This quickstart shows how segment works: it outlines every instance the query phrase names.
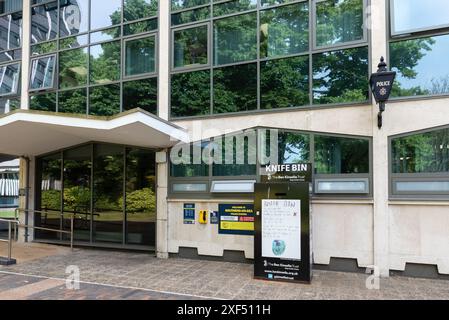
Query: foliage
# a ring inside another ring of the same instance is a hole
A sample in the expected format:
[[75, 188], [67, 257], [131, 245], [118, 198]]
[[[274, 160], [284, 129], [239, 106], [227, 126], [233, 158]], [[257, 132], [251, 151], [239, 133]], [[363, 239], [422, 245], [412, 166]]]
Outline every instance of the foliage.
[[[156, 198], [155, 194], [153, 190], [149, 188], [145, 188], [128, 193], [126, 197], [126, 208], [127, 212], [155, 212], [156, 208]], [[118, 201], [123, 209], [123, 197]]]
[[49, 209], [60, 210], [61, 204], [61, 191], [57, 190], [43, 190], [41, 196], [41, 207], [45, 209]]

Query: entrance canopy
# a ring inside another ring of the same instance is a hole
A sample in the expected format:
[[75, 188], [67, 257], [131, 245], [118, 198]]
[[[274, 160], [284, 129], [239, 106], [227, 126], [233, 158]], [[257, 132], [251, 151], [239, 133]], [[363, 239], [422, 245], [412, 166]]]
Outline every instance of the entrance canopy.
[[171, 147], [180, 142], [189, 142], [188, 134], [185, 130], [145, 111], [138, 109], [111, 117], [101, 117], [73, 115], [23, 110], [18, 110], [0, 117], [0, 153], [15, 156], [35, 156], [80, 144], [93, 141], [159, 149]]

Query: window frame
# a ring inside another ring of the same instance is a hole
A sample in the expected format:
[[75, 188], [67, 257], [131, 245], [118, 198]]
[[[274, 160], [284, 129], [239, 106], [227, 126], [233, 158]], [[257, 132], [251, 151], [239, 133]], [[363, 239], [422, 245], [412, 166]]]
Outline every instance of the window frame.
[[[344, 43], [333, 46], [315, 48], [314, 42], [315, 2], [325, 0], [292, 0], [284, 3], [261, 6], [261, 0], [258, 0], [256, 8], [239, 11], [220, 16], [213, 16], [213, 6], [219, 4], [225, 3], [229, 0], [219, 0], [215, 1], [209, 0], [206, 4], [175, 10], [172, 9], [170, 4], [170, 71], [169, 94], [169, 120], [173, 121], [199, 119], [204, 119], [246, 114], [259, 114], [277, 112], [282, 112], [300, 110], [315, 110], [319, 108], [328, 108], [366, 105], [371, 104], [373, 98], [369, 91], [369, 75], [372, 70], [370, 50], [371, 46], [370, 38], [372, 34], [365, 24], [363, 25], [364, 33], [363, 40], [349, 43]], [[366, 99], [358, 101], [321, 103], [314, 102], [313, 95], [314, 82], [313, 73], [313, 56], [316, 54], [340, 50], [353, 49], [355, 48], [366, 48], [368, 52], [367, 59], [368, 59], [366, 89], [368, 95]], [[307, 51], [296, 54], [272, 57], [261, 57], [260, 26], [260, 17], [262, 11], [297, 5], [300, 4], [307, 4], [309, 11], [309, 24], [308, 37], [309, 47]], [[266, 61], [277, 60], [300, 57], [301, 56], [309, 56], [309, 100], [307, 104], [267, 109], [262, 108], [261, 75], [261, 63]], [[257, 16], [257, 42], [256, 47], [257, 55], [256, 59], [220, 65], [214, 65], [213, 60], [213, 32], [214, 28], [213, 23], [218, 20], [248, 14], [255, 13]], [[250, 64], [254, 62], [257, 66], [257, 108], [253, 110], [219, 113], [214, 113], [214, 70], [221, 68], [246, 64]], [[181, 116], [174, 116], [172, 112], [172, 85], [171, 76], [180, 73], [202, 71], [210, 71], [210, 99], [208, 107], [209, 111], [205, 114], [200, 114]], [[194, 67], [174, 69], [173, 64], [174, 41], [173, 30], [186, 29], [205, 24], [209, 24], [209, 43], [208, 47], [209, 61], [209, 66], [203, 65]], [[174, 25], [172, 19], [175, 14], [196, 10], [202, 8], [209, 8], [209, 17], [200, 20]], [[367, 6], [371, 3], [371, 0], [362, 0], [364, 7], [363, 13], [366, 19], [368, 12]]]
[[394, 29], [395, 23], [395, 6], [394, 4], [395, 0], [390, 0], [389, 3], [389, 37], [392, 38], [401, 38], [405, 36], [409, 36], [417, 33], [430, 32], [438, 32], [438, 30], [449, 28], [449, 22], [446, 24], [439, 25], [428, 27], [410, 29], [398, 32]]
[[[331, 174], [320, 174], [312, 173], [312, 195], [313, 199], [333, 200], [349, 199], [350, 200], [370, 200], [373, 196], [373, 141], [372, 137], [355, 135], [323, 133], [319, 132], [258, 126], [246, 129], [244, 130], [256, 130], [256, 141], [257, 145], [256, 154], [256, 175], [244, 176], [213, 176], [213, 165], [209, 165], [209, 175], [200, 177], [173, 177], [171, 173], [172, 169], [171, 161], [169, 159], [168, 180], [169, 189], [168, 194], [169, 198], [176, 199], [184, 199], [188, 198], [201, 199], [221, 199], [234, 198], [251, 199], [254, 197], [254, 193], [214, 193], [210, 191], [214, 181], [224, 182], [227, 181], [261, 181], [260, 168], [260, 135], [262, 130], [269, 130], [271, 129], [297, 134], [309, 135], [309, 162], [313, 164], [315, 159], [315, 135], [352, 139], [359, 139], [368, 141], [369, 149], [368, 160], [369, 158], [369, 173]], [[316, 193], [316, 182], [322, 180], [334, 182], [358, 181], [367, 181], [365, 192], [330, 192]], [[190, 191], [192, 192], [177, 192], [173, 191], [173, 185], [179, 183], [203, 183], [207, 184], [208, 188], [206, 192]], [[212, 136], [209, 140], [212, 144], [214, 140]]]
[[[55, 112], [59, 113], [59, 101], [60, 93], [81, 89], [85, 89], [87, 93], [86, 111], [80, 115], [88, 115], [90, 107], [90, 91], [97, 87], [111, 85], [118, 85], [120, 88], [120, 113], [125, 111], [123, 103], [124, 89], [125, 83], [134, 80], [144, 80], [154, 78], [158, 79], [159, 75], [159, 32], [160, 10], [160, 0], [158, 0], [158, 9], [155, 15], [128, 21], [124, 20], [124, 0], [121, 0], [121, 12], [120, 23], [102, 28], [91, 30], [91, 4], [92, 0], [88, 0], [87, 26], [87, 30], [73, 35], [66, 35], [61, 37], [60, 28], [60, 7], [59, 0], [56, 0], [58, 3], [57, 34], [55, 39], [30, 44], [31, 52], [40, 45], [53, 43], [53, 47], [48, 50], [30, 55], [29, 63], [36, 58], [41, 58], [50, 55], [56, 55], [55, 79], [51, 88], [39, 89], [28, 89], [28, 96], [31, 98], [42, 93], [51, 94], [55, 94]], [[104, 43], [117, 42], [121, 45], [119, 51], [120, 55], [118, 79], [104, 83], [95, 83], [90, 81], [91, 65], [91, 47], [97, 45], [106, 44]], [[155, 35], [155, 72], [129, 76], [125, 76], [125, 48], [126, 42], [135, 39], [149, 37]], [[59, 54], [63, 52], [77, 49], [83, 49], [87, 50], [87, 81], [85, 85], [66, 88], [59, 88]], [[118, 29], [118, 35], [110, 39], [104, 39], [93, 41], [92, 35], [97, 33], [116, 28]], [[144, 24], [144, 31], [135, 30], [129, 33], [125, 32], [127, 27], [140, 23], [146, 23], [149, 22], [157, 22], [149, 29]], [[69, 47], [65, 45], [65, 41], [73, 38], [76, 42], [79, 38], [84, 41], [78, 45]], [[55, 0], [48, 0], [41, 3], [34, 4], [31, 0], [30, 7], [32, 11], [34, 8]], [[155, 109], [155, 115], [159, 115], [159, 106], [157, 105]], [[157, 86], [156, 91], [158, 97], [159, 95], [159, 82], [156, 81]]]
[[449, 191], [434, 192], [416, 191], [403, 192], [397, 190], [396, 184], [402, 182], [415, 182], [419, 183], [424, 182], [449, 182], [449, 172], [407, 173], [393, 173], [393, 140], [427, 133], [441, 131], [439, 130], [449, 129], [449, 125], [443, 125], [445, 126], [440, 126], [394, 135], [388, 137], [388, 150], [389, 158], [388, 156], [389, 192], [389, 199], [395, 201], [401, 200], [445, 201], [449, 200]]
[[[56, 76], [59, 72], [58, 67], [58, 63], [57, 54], [55, 53], [51, 53], [49, 54], [41, 55], [32, 57], [31, 55], [30, 60], [29, 82], [28, 91], [29, 93], [33, 93], [50, 90], [55, 89], [56, 80]], [[31, 79], [33, 71], [33, 62], [38, 60], [48, 58], [50, 58], [53, 57], [53, 73], [51, 79], [51, 85], [49, 86], [37, 88], [32, 88], [32, 79]]]
[[[180, 73], [184, 71], [193, 70], [202, 70], [202, 68], [206, 69], [210, 68], [212, 64], [211, 59], [211, 46], [210, 41], [212, 36], [211, 33], [211, 26], [210, 22], [206, 22], [193, 25], [187, 24], [189, 25], [181, 25], [181, 27], [176, 28], [171, 28], [171, 38], [172, 40], [170, 54], [171, 52], [170, 66], [171, 74], [178, 72]], [[203, 26], [207, 26], [207, 64], [202, 64], [198, 66], [191, 66], [175, 67], [175, 33], [181, 31], [198, 28]]]
[[[125, 37], [123, 38], [122, 53], [123, 58], [122, 59], [122, 82], [125, 82], [127, 80], [151, 77], [152, 76], [158, 75], [158, 62], [159, 60], [158, 55], [159, 51], [158, 40], [158, 36], [157, 31], [155, 32], [147, 33]], [[155, 45], [154, 48], [154, 72], [149, 72], [130, 75], [126, 75], [127, 47], [128, 42], [143, 39], [148, 38], [154, 38]]]
[[21, 60], [17, 61], [9, 62], [8, 63], [2, 64], [0, 65], [0, 69], [4, 67], [5, 68], [12, 65], [18, 65], [18, 79], [15, 90], [14, 92], [4, 93], [0, 93], [0, 98], [8, 98], [17, 96], [20, 94], [21, 86], [21, 69], [22, 65], [21, 64]]
[[[317, 40], [317, 27], [316, 29], [317, 23], [317, 4], [330, 1], [336, 1], [334, 0], [313, 0], [312, 3], [312, 17], [311, 15], [312, 21], [312, 25], [311, 29], [312, 35], [312, 50], [316, 50], [329, 49], [329, 51], [337, 50], [341, 48], [346, 49], [349, 47], [353, 48], [352, 47], [364, 44], [368, 42], [368, 29], [366, 23], [364, 22], [362, 27], [363, 29], [363, 34], [362, 39], [339, 43], [319, 46]], [[363, 8], [362, 12], [363, 20], [366, 21], [367, 17], [368, 0], [361, 0]]]

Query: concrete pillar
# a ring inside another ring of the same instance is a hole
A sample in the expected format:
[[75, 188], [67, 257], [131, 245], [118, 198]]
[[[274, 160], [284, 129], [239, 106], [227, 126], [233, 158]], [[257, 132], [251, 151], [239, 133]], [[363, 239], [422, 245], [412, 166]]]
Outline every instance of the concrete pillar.
[[31, 26], [30, 28], [31, 20], [31, 0], [23, 0], [23, 8], [22, 31], [22, 52], [21, 75], [21, 109], [29, 109], [29, 97], [28, 93], [29, 83], [30, 57], [30, 53], [31, 33]]
[[[19, 183], [19, 187], [23, 194], [19, 198], [19, 209], [27, 209], [33, 210], [34, 208], [35, 197], [34, 196], [35, 192], [34, 188], [35, 182], [35, 157], [26, 158], [21, 156], [20, 160]], [[21, 225], [25, 225], [34, 226], [34, 214], [29, 212], [25, 212], [21, 211], [19, 217], [19, 221]], [[27, 240], [25, 235], [26, 229], [20, 227], [18, 235], [18, 241], [22, 243], [26, 241], [26, 240], [29, 242], [34, 240], [34, 229], [28, 229], [28, 235]]]
[[157, 219], [156, 232], [157, 236], [156, 243], [156, 250], [158, 258], [168, 258], [168, 207], [167, 203], [168, 189], [168, 151], [164, 150], [156, 154], [157, 172]]
[[170, 1], [159, 1], [159, 47], [158, 54], [159, 64], [158, 69], [159, 73], [158, 78], [158, 116], [163, 119], [168, 120], [170, 112], [169, 111], [169, 91], [170, 69], [170, 5]]
[[[380, 268], [380, 275], [384, 277], [389, 277], [389, 211], [388, 202], [389, 196], [388, 169], [388, 138], [385, 129], [378, 129], [377, 122], [378, 106], [373, 99], [372, 119], [373, 135], [373, 181], [374, 189], [373, 193], [374, 201], [373, 223], [374, 227], [374, 265]], [[371, 45], [372, 71], [375, 72], [381, 56], [387, 57], [387, 46], [388, 42], [387, 33], [387, 0], [372, 0], [370, 13], [371, 17], [370, 21], [372, 42]], [[388, 106], [385, 114], [385, 121], [388, 121]]]

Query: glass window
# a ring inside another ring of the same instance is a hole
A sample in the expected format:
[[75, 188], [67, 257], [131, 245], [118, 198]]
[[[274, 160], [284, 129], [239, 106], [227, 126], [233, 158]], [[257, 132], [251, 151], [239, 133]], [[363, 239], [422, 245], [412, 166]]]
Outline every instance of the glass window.
[[390, 63], [392, 70], [397, 72], [397, 77], [393, 88], [392, 95], [397, 97], [408, 96], [433, 95], [444, 94], [449, 93], [449, 66], [442, 62], [447, 60], [449, 52], [449, 35], [427, 37], [390, 43]]
[[0, 4], [0, 14], [12, 12], [17, 11], [21, 11], [23, 3], [22, 0], [2, 0]]
[[44, 41], [52, 40], [56, 38], [58, 33], [58, 1], [53, 1], [40, 6], [33, 7], [32, 11], [31, 26], [31, 43], [38, 43]]
[[120, 62], [121, 50], [120, 41], [104, 43], [90, 47], [90, 79], [91, 83], [101, 84], [113, 81], [120, 80]]
[[[278, 134], [278, 139], [277, 143], [278, 149], [278, 162], [273, 164], [287, 164], [304, 163], [310, 161], [310, 135], [301, 133], [294, 132], [280, 131]], [[270, 139], [275, 139], [269, 135], [266, 135], [267, 139], [266, 148], [270, 151]]]
[[232, 63], [241, 61], [254, 60], [257, 58], [257, 13], [249, 13], [251, 14], [240, 15], [218, 20], [214, 22], [214, 65], [220, 65]]
[[140, 19], [157, 15], [158, 9], [158, 0], [124, 0], [124, 21], [131, 21]]
[[33, 95], [30, 98], [30, 109], [32, 110], [47, 111], [56, 112], [56, 93], [47, 93], [43, 94]]
[[213, 143], [217, 145], [217, 148], [221, 148], [220, 152], [222, 156], [214, 156], [215, 160], [213, 166], [213, 176], [245, 176], [256, 175], [257, 157], [257, 134], [255, 130], [251, 130], [234, 136], [228, 135], [219, 138], [215, 138]]
[[214, 4], [213, 11], [214, 16], [216, 17], [220, 16], [239, 12], [254, 9], [257, 7], [257, 0], [247, 0], [243, 1], [239, 0], [230, 0], [225, 2], [217, 4]]
[[19, 17], [12, 15], [6, 15], [0, 17], [0, 23], [2, 36], [0, 38], [0, 51], [7, 50], [15, 49], [21, 47], [22, 37], [22, 19], [20, 15]]
[[[81, 241], [90, 241], [91, 208], [92, 154], [92, 145], [86, 145], [75, 149], [71, 149], [64, 152], [63, 171], [63, 225], [66, 230], [70, 228], [70, 214], [76, 213], [76, 223], [74, 226], [74, 239]], [[63, 235], [68, 241], [69, 235]]]
[[314, 161], [315, 173], [320, 174], [337, 174], [366, 173], [370, 173], [369, 158], [369, 151], [370, 145], [368, 140], [364, 139], [345, 138], [339, 137], [316, 135], [314, 139], [315, 147], [315, 157]]
[[295, 107], [305, 105], [309, 105], [310, 101], [309, 94], [309, 59], [306, 55], [305, 57], [286, 58], [261, 62], [260, 88], [261, 94], [261, 109], [269, 109]]
[[309, 47], [309, 17], [308, 2], [304, 2], [289, 6], [274, 8], [276, 9], [261, 11], [260, 18], [260, 46], [261, 57], [272, 57], [290, 55], [308, 51]]
[[171, 10], [174, 11], [176, 10], [189, 8], [201, 5], [207, 4], [211, 1], [209, 0], [171, 0]]
[[123, 85], [123, 111], [139, 108], [147, 111], [154, 114], [157, 114], [157, 96], [158, 98], [157, 89], [158, 87], [157, 78], [152, 78], [148, 79], [140, 80], [124, 82]]
[[13, 98], [7, 97], [4, 97], [0, 98], [0, 115], [8, 113], [17, 109], [20, 109], [20, 101], [21, 103], [20, 97], [11, 97]]
[[368, 83], [368, 51], [367, 47], [361, 47], [317, 54], [313, 55], [313, 92], [314, 104], [361, 102], [369, 100]]
[[239, 65], [221, 68], [214, 70], [214, 102], [213, 113], [226, 113], [233, 112], [248, 111], [257, 109], [257, 64], [248, 64], [246, 65]]
[[125, 50], [126, 54], [125, 75], [130, 76], [155, 72], [155, 36], [150, 36], [150, 37], [135, 39], [126, 41]]
[[55, 55], [50, 56], [32, 59], [31, 64], [31, 70], [30, 89], [44, 89], [53, 87], [54, 80], [54, 76], [55, 62], [56, 58]]
[[151, 19], [149, 20], [141, 21], [133, 23], [130, 23], [123, 26], [123, 35], [125, 36], [130, 35], [147, 32], [153, 31], [157, 29], [158, 27], [158, 19]]
[[364, 35], [364, 29], [363, 0], [326, 0], [328, 1], [316, 2], [316, 44], [318, 47], [323, 46], [327, 46], [360, 40], [362, 40]]
[[208, 28], [205, 24], [204, 26], [181, 30], [174, 32], [174, 67], [177, 68], [199, 66], [208, 64]]
[[120, 27], [116, 27], [108, 29], [90, 33], [90, 43], [93, 43], [106, 41], [115, 39], [119, 37], [120, 37], [121, 30]]
[[62, 37], [74, 35], [88, 31], [89, 7], [89, 0], [66, 0], [64, 1], [60, 1], [59, 27], [60, 37]]
[[208, 149], [210, 142], [208, 141], [201, 142], [197, 142], [192, 144], [184, 145], [178, 145], [172, 148], [170, 156], [171, 164], [171, 168], [170, 172], [172, 177], [205, 177], [209, 176], [209, 166], [206, 161], [203, 161], [203, 154], [205, 153], [205, 149]]
[[88, 57], [87, 48], [83, 48], [79, 49], [75, 49], [61, 52], [59, 55], [59, 88], [68, 88], [82, 86], [87, 84], [87, 79]]
[[91, 30], [102, 28], [115, 25], [121, 23], [121, 0], [109, 0], [105, 1], [93, 0], [91, 3]]
[[123, 230], [124, 216], [123, 209], [124, 193], [123, 189], [124, 171], [124, 149], [122, 146], [99, 144], [94, 146], [93, 187], [93, 191], [92, 195], [93, 199], [93, 242], [105, 242], [122, 243], [123, 239]]
[[391, 0], [391, 29], [393, 35], [397, 34], [406, 33], [427, 29], [438, 28], [444, 26], [449, 26], [449, 17], [447, 13], [449, 12], [449, 2], [446, 0], [429, 0], [425, 1], [419, 0]]
[[126, 243], [131, 244], [148, 245], [155, 246], [155, 241], [156, 212], [156, 170], [155, 153], [149, 150], [133, 148], [129, 148], [126, 153], [126, 220], [127, 226]]
[[90, 88], [89, 115], [105, 116], [109, 116], [120, 113], [120, 84], [111, 84], [113, 85], [102, 86], [98, 86]]
[[210, 114], [210, 101], [211, 95], [210, 70], [200, 71], [185, 73], [173, 74], [171, 77], [171, 86], [172, 90], [171, 99], [171, 117], [177, 117], [194, 116]]
[[208, 7], [202, 7], [204, 8], [195, 9], [190, 11], [186, 11], [180, 12], [176, 14], [172, 14], [171, 18], [171, 22], [172, 26], [179, 25], [192, 22], [204, 20], [210, 17], [210, 8]]
[[[43, 158], [38, 161], [38, 165], [40, 173], [41, 188], [38, 192], [40, 193], [37, 199], [37, 206], [40, 211], [44, 211], [46, 213], [36, 213], [35, 216], [36, 225], [46, 228], [55, 229], [61, 229], [62, 189], [62, 185], [61, 168], [62, 164], [61, 153], [57, 153]], [[59, 239], [59, 233], [36, 230], [36, 238]]]
[[438, 173], [449, 172], [449, 128], [438, 130], [392, 139], [392, 163], [393, 173]]
[[12, 64], [8, 65], [0, 66], [0, 96], [9, 95], [13, 95], [18, 93], [20, 81], [20, 63], [15, 63], [17, 64]]
[[59, 99], [58, 112], [66, 113], [83, 114], [87, 114], [87, 100], [86, 89], [76, 89], [78, 90], [62, 91], [59, 94]]

